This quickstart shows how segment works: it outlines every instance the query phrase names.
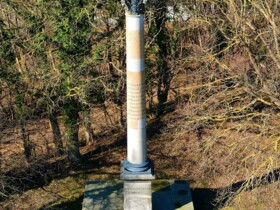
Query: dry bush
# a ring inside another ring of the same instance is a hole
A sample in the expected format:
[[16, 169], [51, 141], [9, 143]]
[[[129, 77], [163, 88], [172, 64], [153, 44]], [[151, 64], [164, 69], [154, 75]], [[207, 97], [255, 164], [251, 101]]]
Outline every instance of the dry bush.
[[[250, 0], [246, 1], [232, 1], [201, 0], [195, 2], [192, 12], [192, 17], [185, 33], [189, 40], [186, 39], [187, 47], [191, 54], [186, 59], [186, 70], [190, 78], [195, 78], [192, 82], [180, 90], [188, 96], [186, 101], [180, 105], [180, 111], [185, 119], [185, 123], [181, 129], [181, 135], [188, 135], [194, 131], [198, 136], [198, 150], [201, 154], [201, 160], [197, 162], [199, 169], [194, 176], [198, 177], [202, 180], [206, 176], [214, 182], [216, 187], [224, 187], [226, 183], [233, 183], [228, 187], [222, 189], [217, 200], [218, 206], [233, 205], [237, 208], [238, 197], [253, 189], [263, 187], [269, 184], [279, 182], [280, 155], [279, 151], [280, 135], [279, 125], [280, 85], [279, 75], [280, 67], [279, 39], [280, 35], [280, 8], [279, 1], [274, 0], [270, 1]], [[270, 208], [277, 207], [277, 194], [272, 191], [266, 195], [265, 204]], [[279, 190], [280, 185], [272, 185]]]

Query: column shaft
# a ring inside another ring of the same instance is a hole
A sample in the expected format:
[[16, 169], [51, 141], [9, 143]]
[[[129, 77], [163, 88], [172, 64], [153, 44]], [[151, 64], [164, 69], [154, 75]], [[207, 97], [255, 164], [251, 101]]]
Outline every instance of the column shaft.
[[145, 85], [144, 62], [144, 20], [143, 15], [130, 15], [126, 14], [126, 37], [127, 59], [127, 159], [129, 163], [136, 164], [141, 164], [147, 161], [146, 148], [146, 114], [145, 91]]

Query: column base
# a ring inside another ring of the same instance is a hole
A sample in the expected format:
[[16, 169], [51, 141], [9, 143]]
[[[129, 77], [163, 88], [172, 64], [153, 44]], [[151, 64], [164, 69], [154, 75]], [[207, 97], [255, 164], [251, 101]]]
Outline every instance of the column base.
[[154, 180], [155, 178], [154, 173], [154, 169], [152, 161], [148, 159], [145, 163], [141, 164], [132, 164], [127, 161], [127, 159], [121, 161], [121, 172], [120, 179], [123, 180]]

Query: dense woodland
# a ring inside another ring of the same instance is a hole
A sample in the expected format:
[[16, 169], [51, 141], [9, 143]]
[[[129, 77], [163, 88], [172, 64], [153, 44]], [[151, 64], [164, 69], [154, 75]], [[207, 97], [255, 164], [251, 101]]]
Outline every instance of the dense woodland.
[[[167, 1], [147, 0], [145, 16], [145, 67], [149, 157], [154, 161], [157, 178], [190, 179], [195, 209], [280, 209], [280, 151], [280, 14], [280, 2], [276, 0], [171, 0]], [[125, 157], [126, 99], [125, 8], [121, 1], [79, 0], [20, 0], [0, 0], [0, 209], [80, 209], [84, 181], [96, 178], [101, 179], [118, 178], [120, 161]]]

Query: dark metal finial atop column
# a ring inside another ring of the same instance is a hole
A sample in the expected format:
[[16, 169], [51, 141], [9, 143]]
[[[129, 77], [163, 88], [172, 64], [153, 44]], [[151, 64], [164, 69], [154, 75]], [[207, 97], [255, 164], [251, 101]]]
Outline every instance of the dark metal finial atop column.
[[129, 11], [130, 15], [143, 15], [145, 11], [145, 2], [147, 1], [143, 0], [125, 0], [125, 3], [127, 11], [128, 13]]

